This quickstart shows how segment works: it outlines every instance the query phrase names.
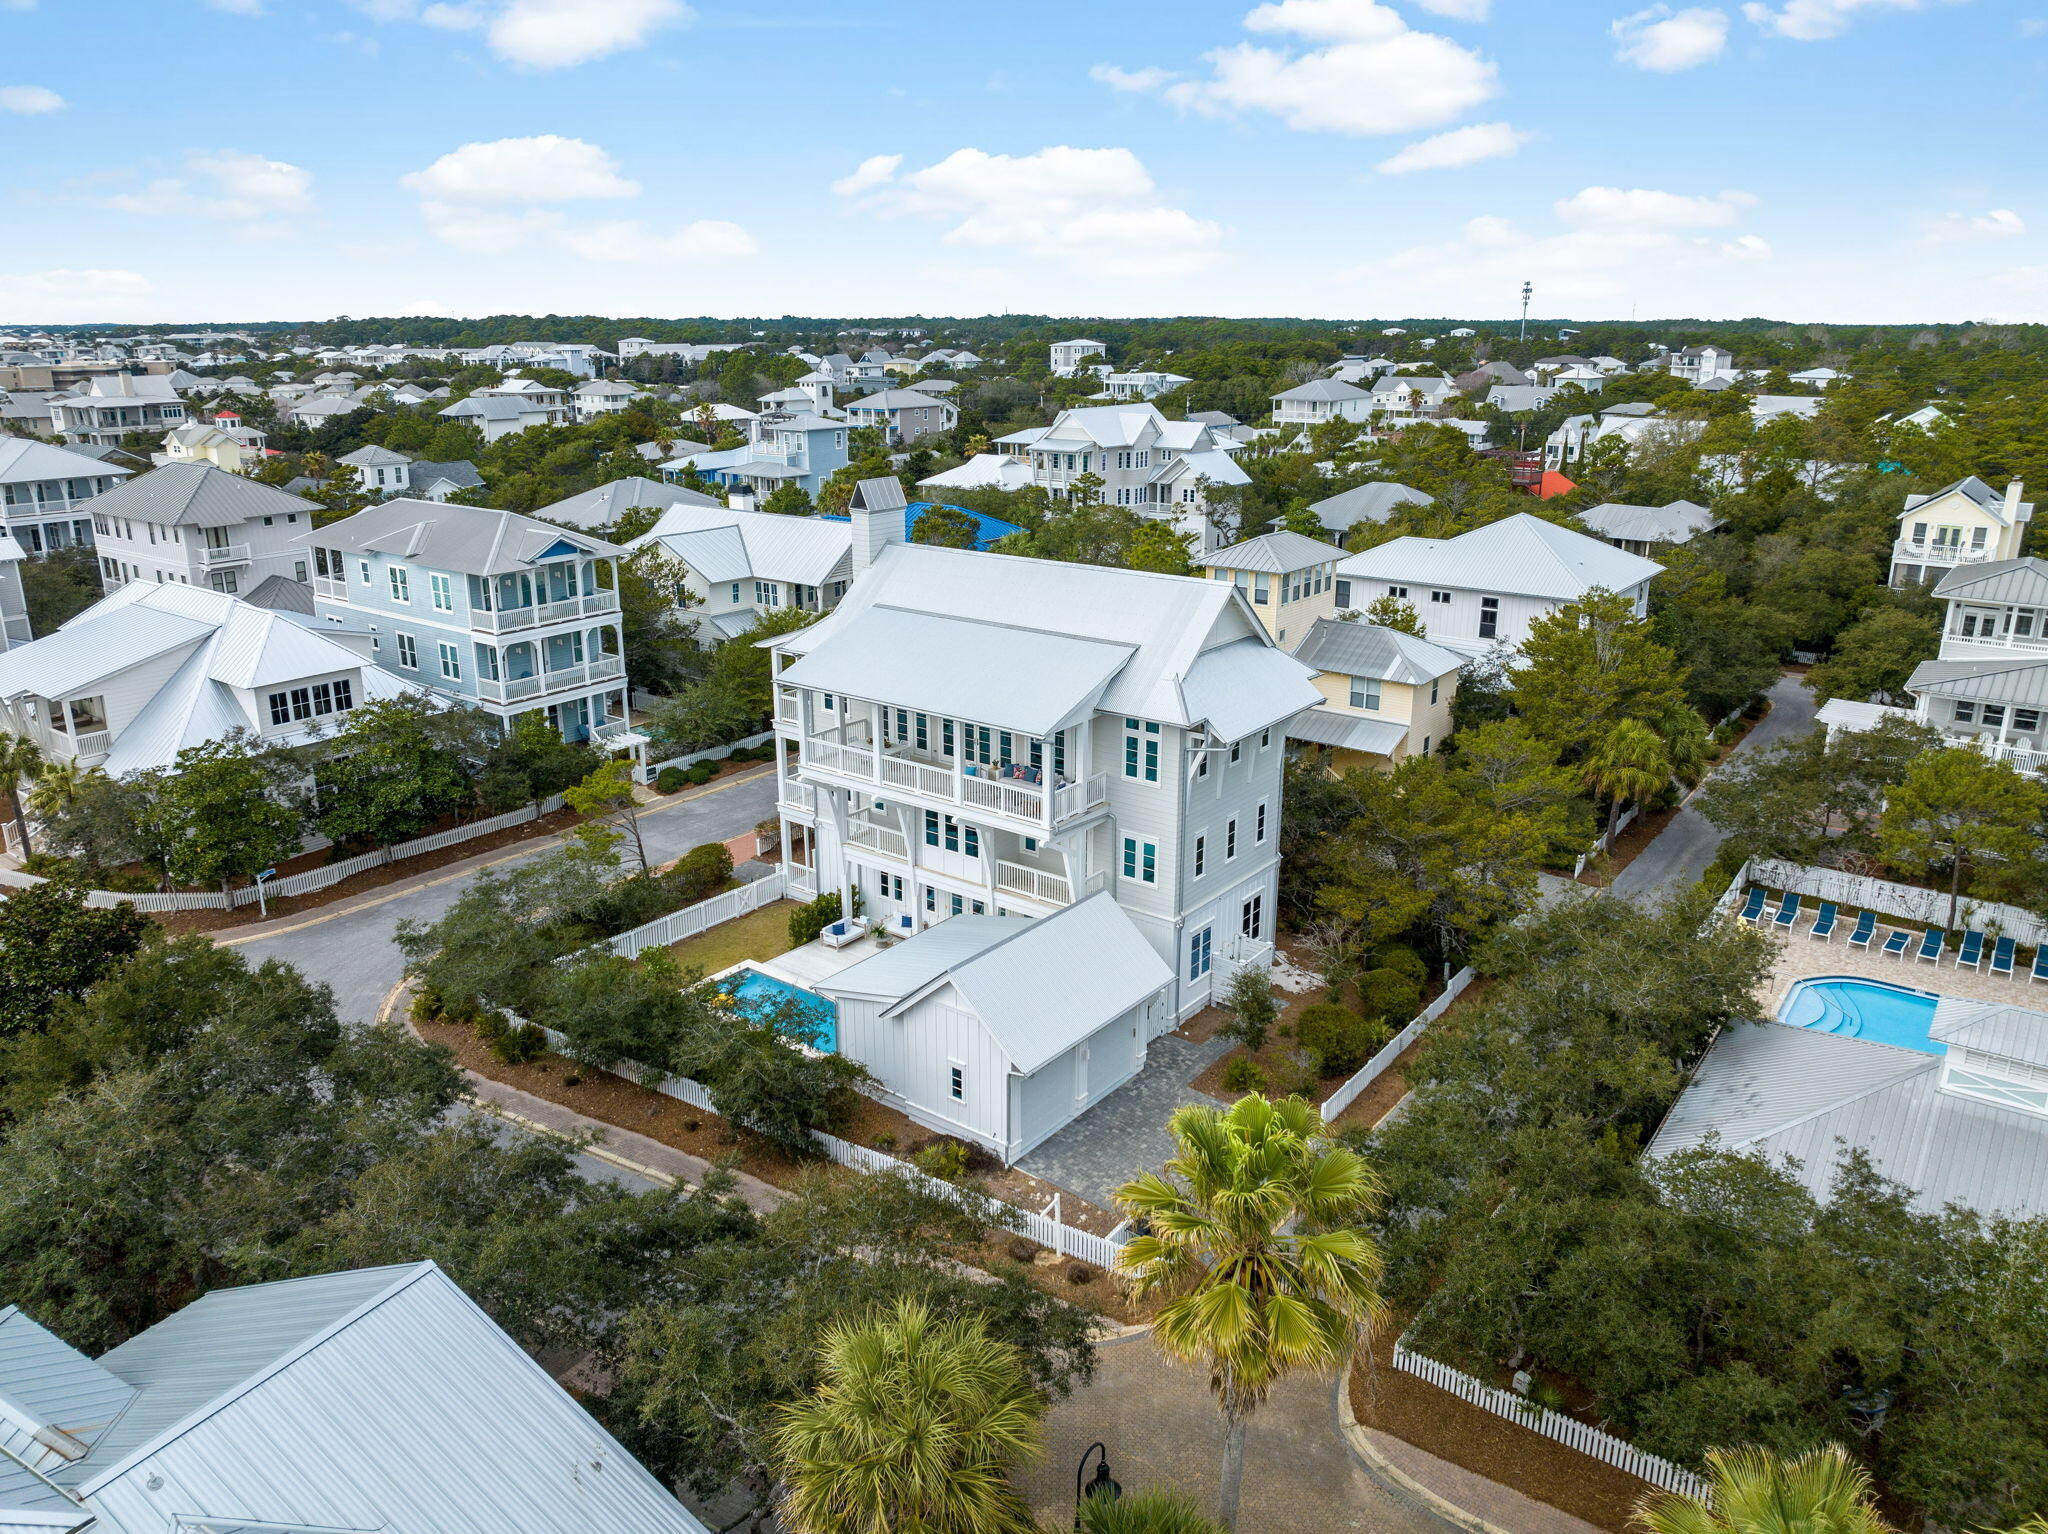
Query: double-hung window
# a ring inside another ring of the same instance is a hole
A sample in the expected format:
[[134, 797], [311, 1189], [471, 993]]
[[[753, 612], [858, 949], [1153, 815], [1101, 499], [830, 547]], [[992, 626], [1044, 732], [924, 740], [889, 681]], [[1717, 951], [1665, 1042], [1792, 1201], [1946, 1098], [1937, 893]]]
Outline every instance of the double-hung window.
[[1262, 801], [1257, 805], [1255, 823], [1255, 843], [1262, 844], [1266, 841], [1268, 808], [1266, 803]]
[[1194, 841], [1193, 848], [1193, 877], [1200, 878], [1205, 872], [1206, 850], [1206, 836], [1197, 836]]
[[1225, 847], [1225, 856], [1226, 860], [1234, 859], [1237, 854], [1237, 843], [1238, 821], [1233, 818], [1226, 823]]
[[1210, 972], [1212, 960], [1212, 929], [1206, 927], [1193, 934], [1190, 940], [1188, 979], [1193, 981]]
[[440, 674], [445, 680], [461, 680], [460, 654], [456, 645], [443, 641], [437, 643]]
[[453, 611], [452, 583], [450, 576], [434, 572], [430, 577], [431, 606], [438, 611]]
[[1381, 690], [1379, 679], [1353, 676], [1350, 682], [1350, 705], [1361, 710], [1376, 711], [1381, 708]]
[[409, 574], [406, 567], [394, 565], [388, 568], [388, 575], [391, 598], [394, 602], [409, 604]]
[[1159, 778], [1159, 726], [1155, 723], [1140, 724], [1136, 718], [1126, 718], [1124, 722], [1124, 777], [1149, 782], [1157, 782]]
[[1499, 599], [1492, 597], [1483, 597], [1480, 603], [1478, 638], [1493, 639], [1498, 636]]
[[1255, 895], [1244, 901], [1241, 907], [1241, 935], [1258, 941], [1263, 935], [1263, 894]]
[[417, 669], [418, 663], [415, 637], [409, 634], [400, 633], [395, 636], [399, 664], [408, 669]]
[[1156, 847], [1154, 843], [1127, 837], [1123, 841], [1123, 877], [1146, 883], [1157, 883], [1156, 858]]

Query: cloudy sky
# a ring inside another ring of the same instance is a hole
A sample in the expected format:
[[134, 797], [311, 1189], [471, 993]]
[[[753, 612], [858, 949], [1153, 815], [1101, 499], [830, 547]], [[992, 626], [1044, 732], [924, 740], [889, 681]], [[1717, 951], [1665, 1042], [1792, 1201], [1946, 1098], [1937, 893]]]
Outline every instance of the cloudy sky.
[[1501, 316], [1528, 279], [1540, 315], [1901, 321], [2048, 318], [2048, 0], [1727, 0], [1714, 4], [1567, 0], [841, 0], [0, 0], [0, 323], [566, 312], [621, 315], [966, 313]]

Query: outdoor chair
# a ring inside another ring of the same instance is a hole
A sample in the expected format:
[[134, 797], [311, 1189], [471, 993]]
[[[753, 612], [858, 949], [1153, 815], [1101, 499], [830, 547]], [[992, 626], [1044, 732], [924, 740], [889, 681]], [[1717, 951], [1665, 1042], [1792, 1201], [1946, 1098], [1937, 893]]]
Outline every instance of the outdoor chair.
[[1823, 900], [1820, 904], [1816, 920], [1809, 933], [1810, 938], [1823, 941], [1831, 941], [1837, 923], [1838, 911], [1836, 903]]
[[2048, 980], [2048, 944], [2038, 948], [2031, 968], [2030, 983]]
[[1911, 934], [1902, 928], [1890, 932], [1883, 945], [1882, 951], [1886, 955], [1902, 960], [1906, 950], [1912, 941]]
[[1983, 964], [1985, 939], [1982, 933], [1972, 930], [1966, 930], [1955, 963], [1958, 968], [1967, 967], [1981, 972]]
[[1774, 926], [1788, 930], [1795, 924], [1802, 906], [1802, 899], [1798, 894], [1788, 891], [1783, 896], [1777, 910], [1773, 915], [1772, 922]]
[[1998, 937], [1995, 942], [1991, 963], [1991, 972], [1994, 976], [2003, 975], [2009, 978], [2013, 976], [2016, 945], [2014, 940], [2008, 937]]
[[1860, 913], [1847, 941], [1849, 946], [1868, 950], [1876, 929], [1875, 913], [1867, 910]]
[[1748, 890], [1745, 902], [1739, 914], [1742, 921], [1755, 923], [1763, 915], [1768, 899], [1768, 892], [1760, 887], [1752, 887]]
[[1938, 964], [1945, 948], [1946, 940], [1946, 932], [1942, 929], [1927, 929], [1922, 936], [1916, 957], [1919, 961]]

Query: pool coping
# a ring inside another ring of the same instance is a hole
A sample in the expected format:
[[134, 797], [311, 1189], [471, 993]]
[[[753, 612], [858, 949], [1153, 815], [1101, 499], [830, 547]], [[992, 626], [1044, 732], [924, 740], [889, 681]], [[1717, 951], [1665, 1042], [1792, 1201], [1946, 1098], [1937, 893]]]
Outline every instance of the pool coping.
[[[1818, 984], [1841, 983], [1895, 991], [1932, 1000], [1938, 1006], [1949, 994], [1899, 982], [1850, 974], [1798, 976], [1786, 985], [1769, 1020], [1773, 1023], [1807, 1032], [1825, 1033], [1829, 1036], [1851, 1038], [1860, 1043], [1895, 1049], [1936, 1060], [1944, 1058], [1947, 1053], [1946, 1045], [1925, 1049], [1860, 1034], [1837, 1034], [1805, 1024], [1787, 1021], [1784, 1015], [1802, 988]], [[1930, 1045], [1938, 1044], [1929, 1034], [1927, 1041]]]

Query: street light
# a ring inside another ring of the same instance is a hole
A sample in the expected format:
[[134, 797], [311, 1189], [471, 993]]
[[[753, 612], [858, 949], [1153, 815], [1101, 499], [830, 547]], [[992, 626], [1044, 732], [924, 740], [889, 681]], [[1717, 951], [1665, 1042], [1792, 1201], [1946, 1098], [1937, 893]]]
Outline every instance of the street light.
[[[1075, 1526], [1079, 1527], [1080, 1511], [1084, 1498], [1091, 1499], [1100, 1497], [1112, 1502], [1120, 1499], [1122, 1488], [1111, 1476], [1105, 1444], [1099, 1441], [1090, 1445], [1083, 1455], [1076, 1471], [1076, 1503]], [[1093, 1477], [1084, 1484], [1083, 1479], [1090, 1456], [1100, 1455]]]

